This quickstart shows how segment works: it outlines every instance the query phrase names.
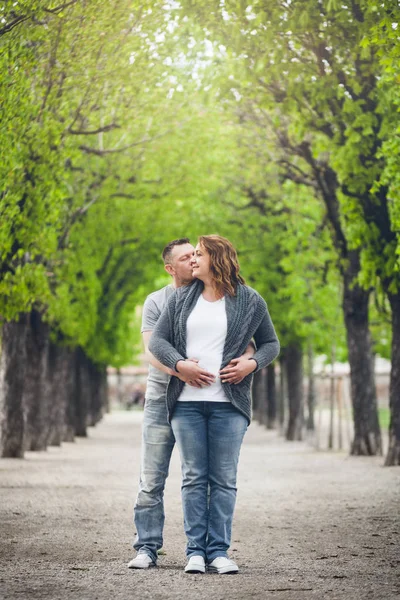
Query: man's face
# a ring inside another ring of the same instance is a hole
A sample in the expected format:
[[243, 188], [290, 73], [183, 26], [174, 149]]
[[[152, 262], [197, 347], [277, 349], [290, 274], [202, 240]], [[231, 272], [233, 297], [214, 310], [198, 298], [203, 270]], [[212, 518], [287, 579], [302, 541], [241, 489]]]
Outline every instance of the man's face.
[[188, 285], [193, 279], [191, 262], [194, 251], [194, 247], [189, 243], [176, 246], [172, 249], [170, 263], [165, 265], [166, 270], [174, 278], [176, 285]]

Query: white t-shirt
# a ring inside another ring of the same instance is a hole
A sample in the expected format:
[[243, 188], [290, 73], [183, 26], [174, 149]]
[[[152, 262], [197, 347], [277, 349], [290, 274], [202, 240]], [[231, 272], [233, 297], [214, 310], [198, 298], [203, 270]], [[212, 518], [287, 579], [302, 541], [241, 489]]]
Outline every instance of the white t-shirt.
[[187, 339], [186, 354], [188, 358], [197, 358], [201, 366], [217, 377], [214, 383], [201, 389], [185, 384], [178, 401], [206, 401], [229, 402], [224, 392], [218, 373], [221, 367], [223, 353], [227, 331], [227, 321], [225, 303], [225, 298], [212, 302], [206, 301], [201, 294], [187, 321]]

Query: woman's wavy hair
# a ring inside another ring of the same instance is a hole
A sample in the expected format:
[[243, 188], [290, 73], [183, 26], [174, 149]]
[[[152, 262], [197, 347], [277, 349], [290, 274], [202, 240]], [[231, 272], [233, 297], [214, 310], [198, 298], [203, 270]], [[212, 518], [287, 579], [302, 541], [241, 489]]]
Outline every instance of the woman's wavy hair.
[[217, 292], [223, 295], [235, 296], [237, 285], [246, 283], [244, 279], [239, 273], [240, 268], [236, 251], [230, 241], [223, 237], [218, 235], [208, 235], [197, 238], [200, 246], [204, 248], [210, 256], [210, 270], [213, 276], [213, 283]]

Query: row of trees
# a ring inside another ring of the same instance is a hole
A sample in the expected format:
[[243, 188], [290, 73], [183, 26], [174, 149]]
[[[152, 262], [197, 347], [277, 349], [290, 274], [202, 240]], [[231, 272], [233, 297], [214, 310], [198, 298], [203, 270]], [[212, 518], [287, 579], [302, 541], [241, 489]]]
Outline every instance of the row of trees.
[[[392, 178], [399, 160], [393, 154], [398, 126], [398, 99], [392, 89], [395, 79], [394, 61], [398, 54], [398, 37], [392, 33], [397, 27], [398, 12], [392, 3], [353, 1], [346, 4], [331, 2], [326, 5], [309, 1], [288, 2], [284, 1], [267, 6], [264, 2], [255, 2], [249, 7], [240, 2], [230, 1], [203, 4], [202, 23], [229, 50], [232, 72], [231, 80], [237, 96], [237, 112], [242, 123], [262, 139], [282, 181], [288, 181], [307, 190], [322, 203], [323, 211], [319, 226], [328, 228], [342, 291], [342, 305], [350, 365], [355, 431], [352, 454], [374, 454], [380, 450], [381, 444], [377, 413], [369, 319], [369, 299], [374, 289], [380, 304], [390, 303], [392, 326], [390, 401], [392, 416], [387, 464], [399, 464], [400, 460], [400, 307], [398, 234], [400, 225], [398, 188]], [[268, 208], [272, 180], [264, 170], [264, 179], [247, 190], [251, 203], [271, 216], [273, 211]], [[285, 337], [286, 343], [300, 345], [297, 329], [291, 329]], [[197, 10], [192, 4], [187, 2], [187, 11]]]
[[[135, 350], [134, 308], [151, 289], [163, 284], [158, 252], [169, 239], [218, 231], [237, 244], [245, 278], [266, 297], [282, 343], [281, 372], [286, 374], [290, 413], [287, 438], [300, 439], [302, 430], [302, 354], [335, 353], [350, 360], [355, 431], [352, 454], [375, 454], [382, 451], [372, 361], [373, 351], [389, 354], [388, 344], [392, 333], [391, 424], [388, 464], [400, 464], [400, 335], [398, 300], [398, 144], [394, 135], [399, 102], [395, 71], [398, 49], [390, 6], [361, 1], [327, 6], [307, 0], [246, 6], [239, 2], [144, 2], [28, 1], [4, 3], [0, 31], [3, 108], [1, 143], [0, 313], [3, 319], [0, 447], [3, 456], [21, 456], [24, 451], [82, 434], [105, 410], [104, 375], [107, 363], [117, 367], [130, 362]], [[59, 416], [61, 434], [32, 435], [32, 415], [40, 413], [52, 432], [52, 406]], [[274, 371], [272, 366], [267, 380], [273, 390]], [[375, 300], [371, 329], [371, 293]]]
[[[153, 6], [153, 2], [25, 1], [2, 3], [0, 32], [3, 112], [0, 128], [1, 153], [0, 170], [0, 313], [2, 321], [0, 455], [21, 457], [26, 449], [44, 449], [46, 445], [86, 433], [86, 427], [97, 421], [106, 407], [104, 375], [107, 364], [118, 367], [131, 362], [136, 351], [134, 309], [159, 276], [159, 254], [166, 240], [196, 230], [189, 213], [182, 215], [184, 204], [205, 205], [208, 188], [201, 188], [207, 168], [225, 154], [213, 137], [218, 128], [196, 97], [199, 85], [193, 76], [173, 98], [177, 78], [170, 58], [176, 24], [167, 6]], [[64, 432], [53, 436], [53, 410], [57, 411]], [[185, 56], [187, 72], [204, 71], [201, 61], [195, 69], [187, 52]], [[92, 390], [101, 388], [94, 410]]]
[[[149, 3], [135, 6], [128, 2], [26, 2], [3, 2], [0, 34], [3, 110], [1, 125], [1, 154], [0, 313], [3, 319], [1, 455], [21, 456], [25, 449], [44, 449], [46, 444], [86, 433], [86, 426], [97, 420], [105, 406], [105, 393], [98, 394], [96, 410], [90, 410], [91, 396], [89, 389], [104, 388], [105, 364], [121, 365], [132, 357], [132, 336], [130, 329], [132, 313], [148, 276], [140, 256], [156, 257], [149, 234], [161, 236], [161, 223], [157, 224], [156, 213], [158, 174], [150, 153], [169, 131], [179, 131], [179, 117], [166, 98], [168, 86], [161, 76], [162, 66], [154, 66], [156, 77], [148, 69], [156, 50], [150, 37], [167, 23], [162, 8], [156, 14]], [[64, 433], [55, 435], [52, 412], [59, 405]]]

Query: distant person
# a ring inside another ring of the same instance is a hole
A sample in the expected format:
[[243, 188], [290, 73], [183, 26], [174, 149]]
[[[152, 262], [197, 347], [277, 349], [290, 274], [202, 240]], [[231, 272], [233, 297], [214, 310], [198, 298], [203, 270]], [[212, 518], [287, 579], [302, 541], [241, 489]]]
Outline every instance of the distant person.
[[[215, 376], [206, 369], [198, 368], [195, 377], [188, 378], [163, 365], [148, 352], [148, 344], [153, 331], [167, 301], [176, 289], [192, 283], [193, 279], [191, 262], [194, 250], [187, 237], [170, 242], [163, 250], [162, 255], [165, 270], [172, 276], [172, 283], [149, 295], [144, 303], [141, 328], [145, 349], [150, 362], [147, 382], [142, 433], [141, 470], [139, 489], [134, 509], [134, 518], [137, 534], [134, 545], [137, 555], [128, 564], [129, 568], [146, 569], [157, 565], [157, 553], [163, 544], [164, 510], [163, 495], [171, 456], [175, 441], [172, 430], [167, 418], [166, 393], [169, 380], [171, 376], [181, 379], [183, 385], [190, 382], [191, 386], [208, 386], [215, 380]], [[232, 363], [229, 376], [234, 380], [241, 363], [254, 353], [254, 348], [250, 345], [247, 354]]]
[[[180, 375], [171, 378], [167, 393], [168, 416], [178, 445], [182, 466], [182, 497], [188, 561], [184, 571], [188, 573], [204, 573], [206, 569], [221, 574], [238, 573], [238, 565], [227, 554], [231, 540], [231, 531], [236, 495], [236, 480], [239, 455], [243, 438], [251, 419], [251, 406], [250, 391], [253, 373], [271, 363], [278, 355], [279, 343], [264, 300], [256, 291], [246, 285], [240, 274], [236, 251], [227, 239], [214, 235], [200, 237], [191, 264], [195, 280], [193, 284], [176, 289], [167, 302], [150, 339], [149, 350], [162, 363]], [[235, 377], [231, 378], [230, 361], [244, 352], [253, 337], [256, 345], [255, 355], [242, 361], [235, 369]], [[206, 387], [197, 388], [186, 385], [182, 380], [195, 381], [206, 372], [221, 374]], [[188, 360], [188, 356], [197, 357], [198, 363]]]

